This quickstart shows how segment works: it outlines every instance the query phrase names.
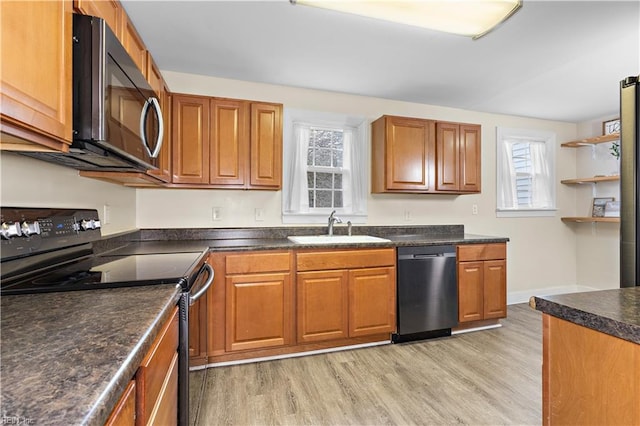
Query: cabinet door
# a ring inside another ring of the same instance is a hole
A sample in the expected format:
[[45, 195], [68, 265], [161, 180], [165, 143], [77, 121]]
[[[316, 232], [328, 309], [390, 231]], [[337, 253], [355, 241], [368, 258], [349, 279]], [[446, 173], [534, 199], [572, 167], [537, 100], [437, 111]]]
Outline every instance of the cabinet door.
[[424, 120], [395, 117], [387, 117], [386, 128], [386, 140], [385, 149], [386, 153], [385, 164], [385, 172], [386, 190], [410, 190], [425, 191], [429, 189], [429, 156], [430, 152], [428, 120]]
[[460, 189], [459, 176], [459, 164], [460, 160], [459, 143], [459, 125], [455, 123], [439, 122], [436, 125], [436, 190], [441, 191], [457, 191]]
[[49, 148], [64, 151], [71, 142], [72, 136], [72, 10], [71, 3], [67, 1], [1, 1], [0, 6], [0, 47], [2, 54], [0, 73], [0, 129], [3, 133], [2, 140], [3, 144], [24, 144], [23, 140], [35, 142]]
[[481, 126], [477, 125], [460, 124], [459, 142], [460, 146], [459, 152], [460, 156], [460, 185], [459, 190], [467, 192], [481, 192]]
[[123, 24], [122, 37], [121, 41], [126, 50], [145, 77], [147, 77], [147, 49], [132, 23], [126, 14], [122, 14], [122, 18]]
[[209, 98], [204, 97], [181, 95], [172, 95], [172, 170], [174, 183], [209, 183], [209, 178]]
[[297, 342], [308, 342], [348, 338], [348, 276], [347, 271], [332, 271], [302, 272], [297, 274]]
[[493, 260], [484, 262], [483, 280], [484, 290], [483, 313], [484, 319], [503, 318], [507, 316], [506, 295], [506, 260]]
[[132, 380], [129, 384], [107, 420], [104, 426], [133, 426], [135, 423], [135, 411], [136, 407], [135, 400], [136, 391], [135, 380]]
[[460, 262], [458, 265], [458, 297], [459, 323], [478, 320], [483, 319], [484, 304], [483, 300], [484, 294], [483, 286], [484, 262], [478, 261], [476, 262]]
[[349, 271], [349, 337], [356, 337], [384, 333], [393, 333], [396, 328], [396, 303], [395, 270], [394, 266], [384, 268], [368, 268]]
[[287, 345], [291, 343], [292, 311], [291, 282], [289, 273], [276, 273], [272, 274], [236, 275], [226, 277], [226, 351], [234, 351]]
[[280, 189], [282, 184], [282, 105], [274, 104], [251, 103], [250, 163], [250, 187], [270, 189]]
[[94, 16], [104, 19], [107, 24], [118, 39], [122, 40], [122, 19], [124, 12], [122, 9], [118, 0], [73, 0], [74, 8], [79, 14]]
[[210, 105], [210, 121], [211, 129], [209, 141], [210, 145], [210, 183], [221, 185], [241, 185], [245, 184], [246, 170], [248, 163], [248, 151], [249, 147], [248, 130], [247, 103], [243, 101], [220, 99], [212, 99]]

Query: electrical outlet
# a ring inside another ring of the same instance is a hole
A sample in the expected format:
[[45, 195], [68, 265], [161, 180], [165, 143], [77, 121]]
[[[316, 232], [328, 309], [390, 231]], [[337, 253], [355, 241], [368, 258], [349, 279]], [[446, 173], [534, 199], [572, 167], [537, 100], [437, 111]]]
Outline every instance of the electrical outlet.
[[478, 206], [477, 204], [473, 204], [472, 207], [472, 213], [473, 215], [477, 215], [478, 213]]
[[219, 207], [213, 207], [212, 210], [212, 219], [213, 221], [217, 221], [221, 220], [221, 208]]
[[108, 204], [104, 204], [103, 207], [102, 224], [105, 225], [106, 225], [110, 223], [110, 207]]
[[409, 210], [405, 210], [404, 213], [404, 220], [407, 222], [411, 221], [411, 212]]
[[255, 211], [255, 221], [264, 221], [264, 209], [262, 208], [256, 208]]

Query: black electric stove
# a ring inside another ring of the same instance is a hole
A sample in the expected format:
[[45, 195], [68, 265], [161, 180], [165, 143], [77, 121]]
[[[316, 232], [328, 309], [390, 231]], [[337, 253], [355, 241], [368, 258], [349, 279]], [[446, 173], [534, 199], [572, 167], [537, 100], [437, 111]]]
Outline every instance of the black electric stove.
[[196, 275], [200, 272], [206, 259], [207, 248], [185, 252], [157, 252], [160, 250], [148, 250], [143, 254], [131, 254], [122, 250], [102, 256], [94, 254], [92, 243], [101, 238], [101, 224], [96, 210], [64, 209], [31, 209], [2, 207], [0, 211], [1, 255], [0, 294], [4, 295], [86, 290], [143, 285], [168, 284], [178, 284], [187, 292]]

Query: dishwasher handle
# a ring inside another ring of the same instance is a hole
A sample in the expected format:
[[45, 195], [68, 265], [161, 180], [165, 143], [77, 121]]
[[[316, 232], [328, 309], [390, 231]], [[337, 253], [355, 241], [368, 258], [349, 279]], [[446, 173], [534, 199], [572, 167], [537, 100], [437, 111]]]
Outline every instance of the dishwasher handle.
[[446, 253], [424, 254], [416, 253], [414, 254], [402, 254], [398, 255], [398, 260], [413, 260], [428, 259], [447, 258], [456, 257], [456, 253]]

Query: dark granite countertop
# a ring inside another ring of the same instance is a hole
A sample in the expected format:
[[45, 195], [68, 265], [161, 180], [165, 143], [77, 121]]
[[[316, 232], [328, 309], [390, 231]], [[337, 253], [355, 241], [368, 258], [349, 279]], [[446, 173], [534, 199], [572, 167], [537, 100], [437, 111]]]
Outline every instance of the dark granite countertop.
[[4, 417], [22, 422], [15, 424], [102, 425], [119, 399], [179, 298], [179, 288], [174, 285], [158, 285], [98, 290], [11, 296], [1, 297], [0, 328], [1, 411]]
[[[452, 244], [479, 244], [508, 242], [509, 238], [469, 234], [465, 234], [463, 225], [430, 225], [426, 226], [353, 226], [353, 235], [369, 235], [389, 239], [389, 242], [334, 244], [300, 244], [292, 242], [286, 238], [291, 235], [326, 235], [326, 227], [239, 228], [157, 229], [144, 229], [131, 234], [127, 239], [121, 237], [105, 245], [106, 250], [116, 250], [112, 254], [129, 254], [198, 251], [209, 248], [210, 251], [279, 250], [299, 249], [395, 247], [406, 246]], [[335, 235], [345, 235], [346, 231], [345, 227], [336, 228]]]
[[530, 301], [531, 306], [537, 310], [556, 317], [609, 335], [640, 344], [640, 287], [625, 288], [540, 297], [532, 297]]

